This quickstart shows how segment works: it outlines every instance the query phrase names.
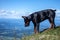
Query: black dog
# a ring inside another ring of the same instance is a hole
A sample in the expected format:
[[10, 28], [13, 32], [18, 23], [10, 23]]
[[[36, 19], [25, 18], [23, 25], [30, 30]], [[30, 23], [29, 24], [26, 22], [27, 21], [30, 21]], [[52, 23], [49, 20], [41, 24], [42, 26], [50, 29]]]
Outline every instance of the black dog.
[[21, 16], [24, 18], [25, 26], [29, 26], [31, 20], [33, 22], [34, 26], [34, 32], [37, 33], [39, 32], [39, 23], [47, 19], [48, 19], [51, 25], [50, 29], [51, 28], [54, 28], [55, 26], [54, 20], [55, 18], [55, 11], [57, 10], [47, 9], [46, 10], [42, 10], [42, 11], [35, 12], [28, 16]]

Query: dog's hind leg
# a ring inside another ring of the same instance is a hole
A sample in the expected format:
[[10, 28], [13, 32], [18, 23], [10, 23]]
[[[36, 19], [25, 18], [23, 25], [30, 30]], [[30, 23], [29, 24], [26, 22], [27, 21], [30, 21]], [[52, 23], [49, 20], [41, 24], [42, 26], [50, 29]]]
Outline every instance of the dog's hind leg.
[[55, 24], [54, 19], [56, 19], [52, 17], [50, 18], [49, 19], [50, 25], [51, 25], [50, 29], [53, 28], [55, 28]]

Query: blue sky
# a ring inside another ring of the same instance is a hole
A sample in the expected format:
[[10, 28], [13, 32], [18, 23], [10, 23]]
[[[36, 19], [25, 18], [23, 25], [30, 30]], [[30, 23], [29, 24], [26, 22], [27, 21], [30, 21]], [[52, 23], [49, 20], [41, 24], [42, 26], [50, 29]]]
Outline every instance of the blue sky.
[[[60, 18], [60, 7], [59, 3], [60, 5], [60, 0], [0, 0], [0, 18], [15, 18], [20, 19], [22, 17], [20, 16], [26, 15], [26, 16], [36, 11], [42, 10], [45, 9], [56, 9], [57, 11], [56, 10], [57, 16], [59, 16]], [[58, 13], [59, 13], [59, 14], [58, 15]]]

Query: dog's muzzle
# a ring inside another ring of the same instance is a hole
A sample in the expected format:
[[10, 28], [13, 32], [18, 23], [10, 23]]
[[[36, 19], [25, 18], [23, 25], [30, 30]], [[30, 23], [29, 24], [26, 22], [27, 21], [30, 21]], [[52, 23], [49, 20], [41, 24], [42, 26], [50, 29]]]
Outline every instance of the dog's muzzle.
[[25, 27], [29, 26], [29, 23], [25, 23]]

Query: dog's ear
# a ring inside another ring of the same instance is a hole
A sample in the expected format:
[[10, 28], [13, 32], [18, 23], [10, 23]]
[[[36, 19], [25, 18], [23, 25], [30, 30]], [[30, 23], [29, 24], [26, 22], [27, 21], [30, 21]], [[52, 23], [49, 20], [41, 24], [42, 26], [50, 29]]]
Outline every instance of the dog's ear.
[[22, 16], [22, 18], [26, 18], [26, 16]]

